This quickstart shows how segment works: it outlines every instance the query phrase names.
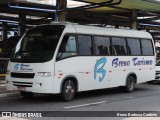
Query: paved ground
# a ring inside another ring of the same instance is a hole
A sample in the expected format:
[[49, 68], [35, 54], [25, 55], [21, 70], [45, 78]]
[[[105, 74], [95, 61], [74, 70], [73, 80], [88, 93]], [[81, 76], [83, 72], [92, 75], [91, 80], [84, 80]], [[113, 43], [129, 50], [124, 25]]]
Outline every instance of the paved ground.
[[13, 96], [17, 95], [18, 91], [12, 91], [6, 90], [6, 87], [5, 80], [0, 80], [0, 99], [2, 97], [6, 97]]
[[[77, 94], [76, 99], [70, 102], [61, 102], [58, 95], [36, 95], [35, 97], [28, 99], [26, 99], [20, 96], [8, 97], [4, 97], [0, 98], [0, 111], [27, 111], [34, 112], [39, 111], [43, 113], [46, 111], [58, 111], [57, 113], [53, 112], [48, 112], [44, 115], [50, 116], [53, 116], [58, 115], [58, 117], [50, 118], [45, 118], [46, 119], [61, 120], [65, 119], [69, 120], [76, 119], [73, 117], [64, 117], [66, 112], [72, 116], [76, 115], [77, 113], [71, 111], [77, 111], [79, 116], [85, 116], [90, 113], [87, 111], [96, 111], [90, 116], [97, 116], [100, 114], [104, 113], [108, 114], [109, 113], [105, 111], [127, 111], [127, 112], [132, 111], [160, 111], [160, 103], [159, 105], [160, 97], [160, 83], [149, 84], [145, 83], [146, 84], [141, 84], [137, 85], [135, 92], [131, 93], [123, 93], [118, 90], [120, 89], [115, 88], [103, 90], [84, 92]], [[154, 117], [155, 118], [149, 117], [149, 118], [144, 117], [136, 118], [125, 116], [121, 117], [106, 117], [108, 118], [102, 117], [89, 117], [75, 118], [80, 120], [82, 119], [93, 120], [117, 120], [121, 119], [126, 120], [160, 120], [160, 118]], [[13, 120], [10, 118], [0, 118], [0, 120]], [[33, 119], [31, 118], [17, 118], [22, 120]], [[37, 118], [37, 120], [43, 120], [44, 118]]]

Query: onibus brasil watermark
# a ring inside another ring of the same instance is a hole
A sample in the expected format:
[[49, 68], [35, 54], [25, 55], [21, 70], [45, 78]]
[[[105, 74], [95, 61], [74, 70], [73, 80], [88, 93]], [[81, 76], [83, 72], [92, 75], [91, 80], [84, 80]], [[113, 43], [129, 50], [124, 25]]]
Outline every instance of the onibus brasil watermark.
[[22, 118], [27, 117], [37, 117], [35, 118], [39, 117], [42, 117], [42, 114], [39, 112], [2, 112], [2, 117], [24, 117]]

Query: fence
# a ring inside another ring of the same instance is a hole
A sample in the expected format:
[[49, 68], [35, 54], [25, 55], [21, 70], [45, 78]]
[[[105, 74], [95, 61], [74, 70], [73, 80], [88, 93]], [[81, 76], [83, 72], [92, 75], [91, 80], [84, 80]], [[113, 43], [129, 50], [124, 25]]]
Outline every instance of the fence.
[[9, 59], [10, 58], [0, 58], [0, 80], [4, 80], [5, 78], [5, 76], [7, 71], [7, 67]]

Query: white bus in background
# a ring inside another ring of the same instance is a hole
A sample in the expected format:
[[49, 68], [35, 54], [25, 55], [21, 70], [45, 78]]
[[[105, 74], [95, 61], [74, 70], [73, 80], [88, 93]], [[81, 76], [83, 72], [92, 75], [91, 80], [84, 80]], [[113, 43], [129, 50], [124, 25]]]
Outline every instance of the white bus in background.
[[141, 83], [155, 79], [155, 52], [152, 38], [150, 34], [146, 32], [131, 30], [113, 29], [100, 27], [88, 26], [81, 25], [69, 23], [53, 23], [49, 25], [41, 25], [33, 28], [26, 32], [18, 43], [13, 54], [9, 62], [6, 78], [7, 88], [9, 90], [19, 90], [22, 96], [27, 97], [31, 97], [35, 93], [57, 94], [61, 94], [63, 100], [68, 101], [72, 100], [74, 97], [76, 92], [85, 91], [115, 87], [120, 87], [128, 92], [132, 92], [135, 88], [135, 84]]

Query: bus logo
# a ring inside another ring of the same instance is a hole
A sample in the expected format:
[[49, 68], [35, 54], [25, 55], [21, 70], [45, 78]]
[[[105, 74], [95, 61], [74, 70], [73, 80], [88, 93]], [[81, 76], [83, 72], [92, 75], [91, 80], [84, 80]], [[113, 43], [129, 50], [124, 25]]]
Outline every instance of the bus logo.
[[17, 64], [14, 66], [14, 70], [18, 70], [19, 66], [19, 64]]
[[94, 69], [94, 78], [96, 81], [97, 75], [97, 74], [101, 74], [101, 76], [99, 78], [99, 82], [102, 82], [104, 78], [106, 75], [106, 70], [104, 70], [104, 67], [107, 61], [108, 60], [104, 57], [100, 59], [96, 62]]

